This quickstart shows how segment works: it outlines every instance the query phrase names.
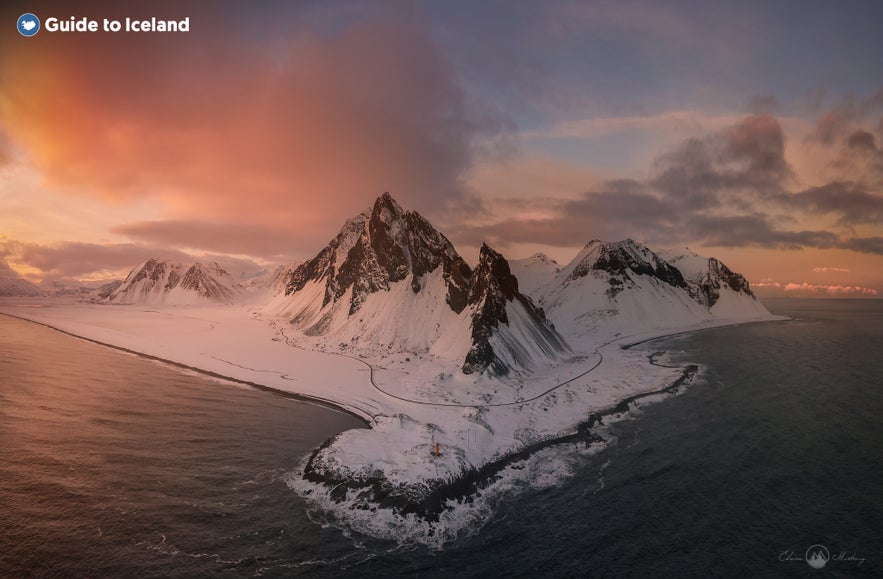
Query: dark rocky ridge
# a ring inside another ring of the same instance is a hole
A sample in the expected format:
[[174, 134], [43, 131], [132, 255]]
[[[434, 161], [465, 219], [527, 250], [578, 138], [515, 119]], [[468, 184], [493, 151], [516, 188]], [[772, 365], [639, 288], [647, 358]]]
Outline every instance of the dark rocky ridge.
[[608, 274], [610, 287], [607, 291], [608, 297], [613, 298], [627, 287], [633, 287], [633, 275], [647, 276], [667, 285], [686, 291], [691, 298], [700, 304], [710, 308], [716, 304], [720, 297], [720, 289], [727, 287], [739, 293], [755, 297], [745, 277], [731, 270], [716, 258], [708, 258], [708, 270], [698, 279], [687, 279], [677, 267], [643, 244], [627, 239], [622, 241], [605, 243], [595, 239], [585, 247], [596, 246], [596, 250], [589, 253], [573, 270], [567, 280], [573, 280], [591, 274]]
[[490, 375], [507, 375], [510, 367], [500, 359], [490, 342], [490, 338], [501, 324], [510, 324], [506, 308], [508, 303], [517, 300], [527, 313], [533, 324], [532, 330], [538, 334], [537, 344], [548, 344], [550, 350], [548, 354], [552, 355], [556, 352], [567, 352], [569, 348], [547, 319], [542, 309], [536, 306], [530, 298], [518, 292], [518, 279], [512, 274], [508, 263], [503, 256], [490, 248], [487, 244], [483, 244], [480, 253], [479, 262], [473, 274], [473, 282], [468, 299], [468, 305], [473, 308], [471, 327], [472, 344], [466, 356], [462, 369], [465, 374], [487, 371]]
[[746, 278], [738, 273], [734, 272], [716, 258], [708, 258], [708, 273], [692, 288], [691, 295], [696, 299], [709, 307], [716, 304], [720, 296], [720, 289], [725, 286], [737, 292], [755, 297]]
[[[307, 335], [325, 335], [329, 330], [335, 311], [345, 307], [348, 317], [355, 316], [371, 294], [390, 290], [394, 283], [407, 281], [415, 295], [423, 291], [429, 274], [441, 268], [446, 304], [457, 315], [470, 307], [471, 323], [471, 340], [463, 367], [466, 374], [485, 372], [495, 375], [508, 374], [511, 364], [528, 366], [539, 351], [546, 357], [554, 358], [571, 351], [540, 309], [529, 298], [518, 291], [518, 282], [505, 259], [486, 245], [482, 247], [479, 263], [474, 272], [458, 254], [449, 240], [418, 213], [404, 210], [387, 192], [377, 199], [369, 210], [348, 221], [337, 236], [318, 254], [291, 272], [285, 295], [293, 295], [315, 282], [324, 286], [321, 310], [313, 305], [303, 305], [290, 321]], [[505, 341], [505, 357], [491, 345], [491, 337], [509, 323], [506, 306], [515, 301], [525, 312], [529, 321], [519, 328], [520, 336], [527, 336], [537, 344], [518, 344], [518, 338], [511, 335]]]
[[[432, 226], [425, 218], [413, 211], [404, 211], [387, 192], [377, 199], [369, 212], [348, 221], [341, 232], [317, 256], [298, 267], [291, 275], [286, 288], [286, 296], [299, 291], [310, 281], [325, 282], [323, 305], [340, 300], [349, 288], [353, 289], [349, 306], [349, 315], [355, 314], [370, 294], [390, 288], [390, 284], [409, 278], [414, 294], [421, 291], [424, 276], [441, 266], [447, 290], [446, 303], [458, 314], [465, 308], [472, 271], [455, 250], [449, 240]], [[351, 243], [342, 260], [338, 262], [341, 250]]]
[[576, 279], [594, 272], [605, 272], [609, 274], [611, 287], [607, 294], [614, 298], [630, 280], [631, 273], [648, 276], [674, 287], [687, 290], [688, 285], [680, 271], [647, 247], [630, 239], [618, 242], [604, 243], [594, 239], [587, 247], [594, 244], [598, 246], [597, 254], [592, 253], [574, 268], [568, 279]]

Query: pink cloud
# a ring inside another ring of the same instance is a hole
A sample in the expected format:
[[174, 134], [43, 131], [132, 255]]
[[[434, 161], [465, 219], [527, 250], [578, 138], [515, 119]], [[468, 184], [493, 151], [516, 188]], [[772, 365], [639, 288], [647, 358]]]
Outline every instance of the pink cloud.
[[856, 285], [813, 284], [806, 282], [797, 283], [793, 282], [784, 283], [778, 282], [757, 282], [752, 284], [753, 288], [768, 288], [782, 290], [787, 293], [803, 296], [857, 297], [875, 297], [880, 295], [879, 291], [875, 289]]
[[[417, 16], [366, 12], [332, 33], [318, 33], [292, 18], [277, 42], [258, 43], [242, 36], [242, 29], [223, 19], [223, 11], [188, 5], [193, 30], [186, 35], [47, 35], [24, 50], [11, 51], [7, 37], [0, 47], [0, 76], [17, 79], [5, 89], [0, 121], [13, 141], [24, 149], [50, 186], [81, 195], [93, 195], [116, 204], [148, 198], [160, 200], [165, 214], [177, 221], [217, 221], [309, 232], [313, 246], [321, 244], [339, 226], [342, 215], [357, 212], [383, 191], [391, 191], [402, 203], [423, 211], [439, 211], [465, 195], [460, 176], [471, 166], [476, 138], [496, 135], [503, 125], [476, 108], [463, 92], [449, 64]], [[112, 17], [115, 12], [138, 13], [136, 8], [106, 7], [100, 16]], [[181, 12], [170, 4], [150, 9], [158, 14]]]

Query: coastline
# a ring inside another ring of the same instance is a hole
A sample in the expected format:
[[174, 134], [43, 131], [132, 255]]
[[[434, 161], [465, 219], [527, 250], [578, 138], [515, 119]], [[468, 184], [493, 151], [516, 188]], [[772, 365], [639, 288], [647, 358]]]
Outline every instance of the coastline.
[[[620, 416], [628, 412], [633, 403], [643, 398], [676, 392], [681, 386], [689, 385], [698, 373], [700, 367], [691, 364], [683, 368], [680, 376], [672, 383], [659, 389], [632, 395], [610, 406], [588, 414], [586, 420], [578, 424], [575, 431], [537, 442], [473, 469], [456, 479], [431, 488], [427, 496], [418, 502], [411, 502], [396, 494], [389, 482], [379, 477], [361, 481], [346, 477], [334, 478], [315, 471], [313, 463], [319, 453], [333, 443], [336, 437], [330, 438], [312, 452], [304, 465], [303, 478], [310, 482], [327, 486], [333, 489], [329, 494], [332, 500], [341, 504], [348, 490], [371, 492], [373, 496], [369, 499], [380, 507], [396, 509], [403, 515], [413, 514], [432, 522], [438, 521], [447, 501], [462, 500], [487, 487], [504, 468], [524, 460], [544, 449], [560, 445], [581, 442], [587, 445], [605, 440], [594, 431], [595, 426], [603, 425], [603, 418], [610, 416]], [[656, 365], [652, 358], [658, 353], [652, 353], [648, 355], [651, 364]]]
[[205, 376], [246, 386], [286, 398], [317, 405], [322, 407], [349, 415], [363, 423], [367, 428], [371, 428], [373, 417], [367, 417], [355, 411], [342, 406], [334, 401], [288, 391], [258, 383], [229, 376], [201, 368], [105, 342], [77, 334], [37, 320], [31, 319], [0, 311], [0, 315], [26, 322], [35, 324], [62, 334], [94, 344], [137, 356], [143, 359], [162, 363], [179, 370], [185, 370], [197, 373]]
[[[650, 341], [718, 327], [788, 319], [777, 315], [762, 319], [708, 321], [688, 327], [649, 330], [628, 335], [602, 335], [592, 348], [598, 360], [585, 356], [583, 371], [571, 376], [548, 371], [518, 391], [504, 388], [502, 403], [456, 400], [456, 404], [445, 403], [443, 388], [438, 403], [388, 393], [390, 365], [339, 353], [303, 350], [299, 344], [292, 345], [284, 331], [257, 318], [246, 308], [219, 310], [182, 309], [161, 312], [71, 304], [51, 304], [44, 308], [30, 306], [27, 318], [0, 307], [0, 313], [80, 339], [177, 368], [340, 411], [357, 418], [368, 427], [343, 431], [313, 450], [292, 475], [302, 482], [289, 485], [299, 494], [345, 520], [382, 510], [390, 517], [416, 518], [431, 526], [453, 504], [473, 501], [503, 476], [542, 455], [544, 449], [567, 444], [584, 444], [586, 449], [602, 441], [596, 429], [608, 417], [626, 414], [637, 400], [674, 391], [693, 380], [699, 368], [656, 364], [655, 353], [628, 350]], [[430, 436], [442, 444], [443, 453], [431, 458]], [[374, 383], [375, 367], [384, 373], [383, 388]], [[562, 381], [550, 388], [554, 374]], [[309, 389], [331, 395], [314, 395]], [[266, 376], [268, 383], [253, 379]]]

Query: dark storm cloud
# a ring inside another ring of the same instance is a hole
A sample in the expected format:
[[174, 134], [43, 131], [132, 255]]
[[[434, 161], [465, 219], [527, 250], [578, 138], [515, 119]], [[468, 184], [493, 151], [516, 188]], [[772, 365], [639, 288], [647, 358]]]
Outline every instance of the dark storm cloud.
[[837, 216], [841, 224], [845, 226], [869, 223], [883, 223], [883, 196], [871, 193], [855, 183], [837, 181], [822, 186], [810, 188], [795, 194], [785, 194], [779, 198], [785, 205], [805, 212], [817, 214], [828, 214]]
[[658, 174], [649, 184], [680, 203], [688, 210], [708, 209], [730, 202], [737, 202], [737, 197], [749, 191], [763, 196], [778, 193], [793, 175], [784, 155], [784, 134], [778, 120], [768, 115], [751, 115], [724, 132], [701, 139], [689, 139], [672, 152], [661, 155], [656, 162]]
[[877, 236], [873, 237], [854, 238], [844, 241], [841, 246], [845, 249], [849, 249], [855, 251], [865, 253], [872, 253], [880, 255], [883, 255], [883, 237]]
[[690, 238], [700, 240], [703, 244], [725, 247], [755, 246], [785, 249], [799, 249], [803, 247], [809, 247], [826, 249], [837, 246], [839, 239], [836, 234], [826, 231], [789, 231], [779, 230], [772, 226], [768, 217], [762, 214], [726, 216], [694, 216], [686, 224]]
[[874, 135], [867, 131], [859, 129], [855, 131], [847, 137], [846, 142], [847, 146], [851, 149], [859, 149], [869, 151], [876, 151], [877, 149]]
[[[854, 239], [824, 228], [800, 228], [807, 218], [834, 218], [841, 227], [883, 223], [883, 197], [859, 181], [837, 181], [791, 193], [789, 189], [797, 180], [785, 157], [785, 134], [775, 117], [754, 113], [727, 129], [703, 138], [689, 139], [657, 158], [650, 176], [643, 180], [612, 180], [578, 198], [549, 206], [550, 219], [510, 218], [483, 228], [464, 227], [454, 231], [457, 238], [475, 244], [486, 239], [504, 248], [507, 243], [541, 243], [565, 247], [596, 238], [622, 238], [628, 236], [659, 243], [700, 243], [711, 246], [785, 248], [843, 248], [861, 252], [877, 253], [876, 238]], [[847, 143], [857, 159], [879, 154], [872, 133], [855, 130]]]

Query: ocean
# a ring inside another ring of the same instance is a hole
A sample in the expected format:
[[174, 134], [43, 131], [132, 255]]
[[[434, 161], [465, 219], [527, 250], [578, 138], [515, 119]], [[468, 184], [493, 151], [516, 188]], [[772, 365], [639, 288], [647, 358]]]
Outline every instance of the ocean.
[[669, 364], [699, 364], [699, 378], [676, 394], [639, 402], [623, 420], [608, 423], [600, 430], [606, 445], [592, 453], [572, 443], [549, 447], [523, 465], [524, 475], [508, 481], [505, 491], [473, 498], [485, 513], [467, 533], [439, 550], [406, 540], [375, 539], [338, 525], [329, 514], [309, 506], [290, 486], [300, 463], [309, 452], [335, 433], [365, 425], [345, 413], [179, 370], [55, 332], [35, 324], [0, 316], [0, 576], [63, 576], [334, 577], [338, 576], [521, 577], [633, 576], [724, 577], [882, 576], [883, 544], [883, 300], [769, 300], [768, 308], [793, 320], [714, 329], [650, 342], [639, 346]]

